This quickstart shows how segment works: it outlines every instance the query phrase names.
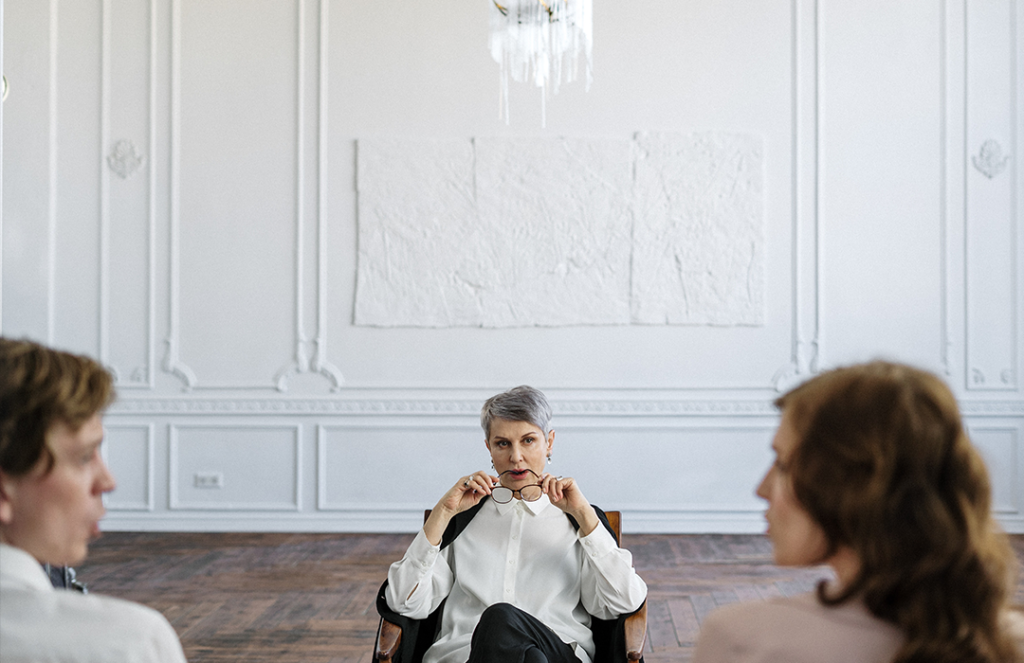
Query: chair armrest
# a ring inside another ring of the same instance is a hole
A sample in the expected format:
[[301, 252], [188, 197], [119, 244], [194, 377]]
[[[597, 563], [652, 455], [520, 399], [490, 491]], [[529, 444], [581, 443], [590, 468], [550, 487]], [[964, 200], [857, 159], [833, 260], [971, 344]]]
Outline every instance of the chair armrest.
[[639, 609], [634, 613], [626, 617], [624, 624], [624, 637], [626, 648], [626, 657], [628, 661], [638, 661], [642, 658], [647, 634], [647, 607], [645, 601]]
[[374, 656], [374, 661], [381, 663], [391, 663], [392, 659], [396, 654], [401, 641], [402, 633], [402, 627], [381, 618]]

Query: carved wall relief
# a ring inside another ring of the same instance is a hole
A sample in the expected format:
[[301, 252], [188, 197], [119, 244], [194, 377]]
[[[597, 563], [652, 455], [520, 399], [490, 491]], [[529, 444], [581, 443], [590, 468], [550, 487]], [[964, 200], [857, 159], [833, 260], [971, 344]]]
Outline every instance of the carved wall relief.
[[146, 163], [146, 156], [139, 154], [138, 149], [131, 140], [124, 139], [117, 141], [111, 154], [107, 156], [107, 162], [110, 168], [122, 179], [126, 179], [142, 166]]
[[988, 178], [991, 179], [1003, 172], [1009, 160], [1009, 155], [1003, 155], [1002, 148], [998, 142], [990, 139], [985, 141], [981, 146], [978, 154], [972, 157], [972, 162], [976, 169]]

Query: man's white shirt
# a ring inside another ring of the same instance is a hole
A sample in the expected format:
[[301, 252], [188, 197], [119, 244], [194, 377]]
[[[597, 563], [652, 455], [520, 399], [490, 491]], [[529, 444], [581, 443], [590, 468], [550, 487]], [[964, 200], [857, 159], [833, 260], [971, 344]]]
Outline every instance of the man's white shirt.
[[39, 563], [26, 551], [0, 543], [0, 662], [9, 663], [186, 663], [178, 637], [173, 628], [159, 612], [139, 604], [115, 598], [55, 589]]

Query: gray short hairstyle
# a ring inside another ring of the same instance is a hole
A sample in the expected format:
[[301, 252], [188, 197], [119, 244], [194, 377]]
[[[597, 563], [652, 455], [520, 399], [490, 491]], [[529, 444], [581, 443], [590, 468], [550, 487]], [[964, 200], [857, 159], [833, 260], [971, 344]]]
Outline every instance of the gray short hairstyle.
[[489, 440], [491, 422], [497, 418], [513, 421], [523, 421], [531, 423], [541, 429], [544, 435], [548, 435], [551, 429], [552, 410], [544, 394], [539, 390], [526, 385], [522, 385], [491, 397], [484, 404], [481, 411], [481, 426]]

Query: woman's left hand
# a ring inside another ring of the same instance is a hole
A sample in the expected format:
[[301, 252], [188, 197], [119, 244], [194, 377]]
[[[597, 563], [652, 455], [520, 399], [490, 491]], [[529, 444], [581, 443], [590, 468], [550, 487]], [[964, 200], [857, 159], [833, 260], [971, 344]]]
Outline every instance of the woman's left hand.
[[551, 503], [573, 517], [580, 526], [580, 531], [583, 536], [590, 534], [599, 523], [595, 510], [583, 495], [575, 479], [568, 477], [556, 477], [546, 472], [542, 477], [541, 483], [545, 494], [547, 494]]

